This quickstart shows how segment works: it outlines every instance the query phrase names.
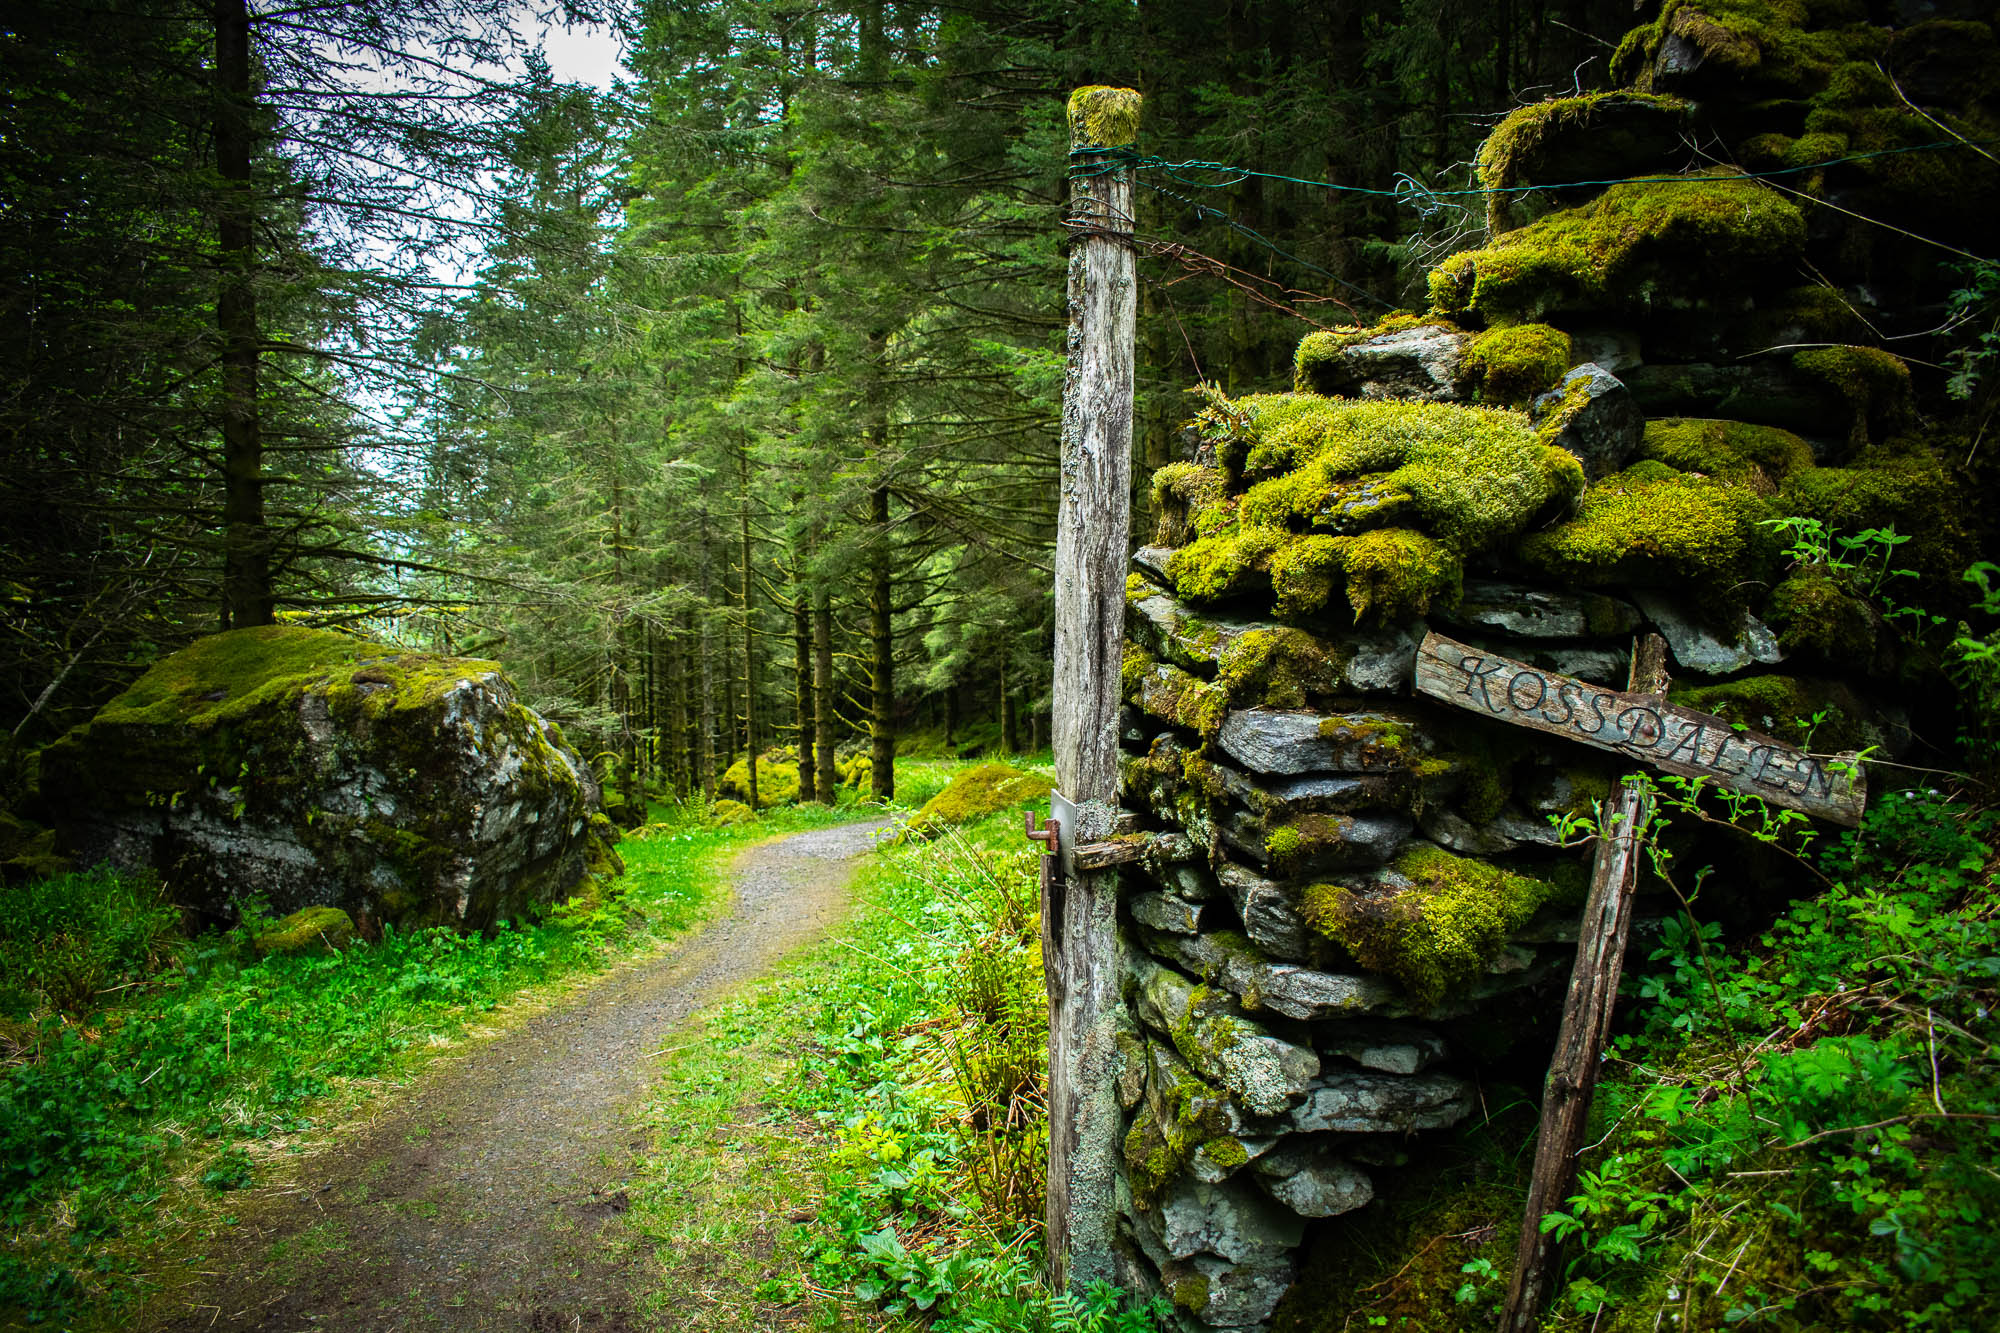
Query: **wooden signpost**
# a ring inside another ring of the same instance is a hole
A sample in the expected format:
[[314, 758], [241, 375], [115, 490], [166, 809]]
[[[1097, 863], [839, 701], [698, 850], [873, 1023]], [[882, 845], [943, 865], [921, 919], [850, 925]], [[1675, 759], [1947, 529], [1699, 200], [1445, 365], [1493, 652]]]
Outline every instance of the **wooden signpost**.
[[[1668, 773], [1711, 779], [1715, 784], [1844, 825], [1858, 825], [1866, 801], [1859, 764], [1853, 755], [1825, 758], [1666, 701], [1665, 643], [1651, 633], [1635, 644], [1627, 690], [1613, 690], [1516, 661], [1433, 633], [1420, 643], [1413, 682], [1414, 692], [1484, 716], [1632, 758]], [[1500, 1333], [1526, 1333], [1535, 1326], [1557, 1267], [1559, 1244], [1541, 1228], [1544, 1217], [1573, 1190], [1597, 1073], [1615, 1004], [1645, 832], [1654, 810], [1649, 784], [1627, 777], [1601, 810], [1596, 861], [1580, 924], [1578, 949], [1544, 1093], [1537, 1148], [1512, 1276], [1499, 1323]]]
[[1822, 758], [1762, 734], [1738, 728], [1717, 717], [1672, 705], [1656, 694], [1613, 690], [1512, 660], [1430, 632], [1419, 647], [1414, 686], [1416, 692], [1489, 717], [1637, 759], [1651, 767], [1681, 776], [1710, 778], [1717, 785], [1848, 827], [1858, 826], [1865, 805], [1864, 779], [1853, 754]]

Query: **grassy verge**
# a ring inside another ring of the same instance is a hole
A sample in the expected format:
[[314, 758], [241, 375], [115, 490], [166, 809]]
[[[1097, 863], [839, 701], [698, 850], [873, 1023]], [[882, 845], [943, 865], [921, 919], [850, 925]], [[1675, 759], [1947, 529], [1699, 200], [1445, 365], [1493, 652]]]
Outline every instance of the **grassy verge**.
[[[181, 941], [172, 928], [177, 916], [139, 882], [96, 871], [26, 885], [0, 898], [0, 1063], [0, 1324], [117, 1323], [118, 1311], [148, 1283], [147, 1268], [167, 1241], [229, 1222], [229, 1192], [256, 1182], [385, 1088], [414, 1074], [433, 1055], [497, 1031], [618, 960], [663, 946], [709, 915], [718, 903], [716, 859], [759, 837], [855, 819], [853, 808], [792, 807], [738, 828], [709, 829], [691, 812], [657, 808], [658, 823], [620, 845], [628, 869], [608, 895], [559, 908], [538, 924], [511, 924], [485, 939], [437, 929], [389, 934], [377, 945], [259, 957], [244, 930]], [[936, 790], [945, 775], [912, 765], [912, 796]]]
[[736, 1002], [717, 1011], [666, 1060], [649, 1115], [655, 1146], [627, 1220], [649, 1239], [660, 1271], [656, 1313], [668, 1329], [858, 1328], [1146, 1333], [1157, 1325], [1150, 1314], [1122, 1310], [1109, 1290], [1075, 1302], [1039, 1284], [1046, 1032], [1031, 849], [1021, 837], [1018, 807], [939, 837], [877, 853], [858, 878], [855, 915], [836, 936]]

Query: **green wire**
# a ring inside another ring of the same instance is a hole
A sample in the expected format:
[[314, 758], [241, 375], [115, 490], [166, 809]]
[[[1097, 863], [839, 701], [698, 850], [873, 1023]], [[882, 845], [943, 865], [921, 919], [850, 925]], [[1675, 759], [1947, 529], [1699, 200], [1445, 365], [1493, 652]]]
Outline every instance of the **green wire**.
[[[1999, 142], [1996, 138], [1962, 141], [1937, 141], [1925, 144], [1872, 151], [1800, 166], [1720, 177], [1706, 176], [1664, 176], [1576, 181], [1553, 184], [1434, 191], [1407, 175], [1399, 174], [1395, 188], [1363, 187], [1301, 178], [1209, 161], [1176, 161], [1133, 153], [1128, 149], [1071, 149], [1071, 158], [1101, 158], [1088, 166], [1071, 165], [1071, 179], [1099, 177], [1124, 168], [1162, 171], [1178, 183], [1194, 188], [1224, 189], [1251, 178], [1266, 179], [1340, 192], [1398, 199], [1424, 209], [1424, 202], [1456, 197], [1484, 197], [1636, 183], [1696, 184], [1717, 180], [1758, 179], [1796, 174], [1893, 155]], [[1232, 179], [1221, 181], [1192, 180], [1179, 173], [1192, 171], [1227, 173]]]

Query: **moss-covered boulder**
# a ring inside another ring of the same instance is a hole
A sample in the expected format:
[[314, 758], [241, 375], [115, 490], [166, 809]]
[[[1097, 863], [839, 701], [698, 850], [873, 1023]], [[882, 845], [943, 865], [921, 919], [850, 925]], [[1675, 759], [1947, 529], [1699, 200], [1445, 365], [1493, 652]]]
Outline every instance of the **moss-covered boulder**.
[[174, 899], [214, 919], [230, 919], [251, 899], [284, 914], [308, 907], [338, 907], [365, 931], [382, 922], [484, 928], [500, 918], [529, 914], [576, 891], [592, 873], [616, 873], [615, 829], [598, 817], [598, 782], [557, 731], [519, 701], [496, 663], [418, 654], [336, 633], [278, 625], [233, 631], [201, 640], [165, 660], [42, 755], [44, 803], [77, 859], [156, 869]]
[[921, 836], [934, 834], [949, 826], [963, 824], [1030, 799], [1046, 796], [1051, 786], [1050, 780], [1004, 764], [992, 763], [968, 768], [955, 775], [949, 784], [921, 808], [910, 820], [907, 827], [909, 833]]
[[[762, 809], [796, 802], [801, 784], [797, 760], [790, 748], [773, 748], [758, 757], [756, 807]], [[749, 766], [747, 759], [739, 758], [724, 773], [717, 784], [720, 796], [750, 805]]]
[[332, 906], [314, 906], [301, 909], [258, 930], [252, 936], [253, 947], [261, 954], [290, 954], [317, 947], [336, 951], [351, 942], [355, 934], [355, 923], [346, 912]]

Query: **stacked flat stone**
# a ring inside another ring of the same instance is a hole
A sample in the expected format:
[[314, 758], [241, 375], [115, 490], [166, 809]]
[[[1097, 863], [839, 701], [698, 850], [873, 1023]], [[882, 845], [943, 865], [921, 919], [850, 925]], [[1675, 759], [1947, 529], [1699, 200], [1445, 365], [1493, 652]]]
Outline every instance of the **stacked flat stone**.
[[[1130, 1030], [1124, 1044], [1120, 1096], [1126, 1112], [1120, 1245], [1126, 1285], [1168, 1295], [1192, 1330], [1260, 1330], [1295, 1280], [1309, 1224], [1366, 1206], [1409, 1136], [1449, 1129], [1473, 1113], [1477, 1097], [1444, 1029], [1470, 1014], [1553, 1012], [1574, 951], [1576, 900], [1533, 913], [1441, 994], [1419, 995], [1388, 973], [1370, 970], [1311, 917], [1310, 892], [1330, 885], [1390, 910], [1414, 885], [1396, 866], [1414, 852], [1445, 853], [1522, 876], [1580, 880], [1585, 853], [1561, 848], [1552, 815], [1587, 809], [1618, 771], [1606, 758], [1523, 737], [1504, 762], [1513, 779], [1496, 809], [1489, 782], [1496, 725], [1411, 694], [1417, 644], [1431, 626], [1478, 649], [1622, 689], [1634, 635], [1652, 629], [1668, 640], [1674, 677], [1689, 685], [1767, 670], [1785, 657], [1775, 634], [1748, 610], [1717, 611], [1657, 586], [1570, 589], [1496, 575], [1467, 578], [1458, 601], [1413, 622], [1355, 629], [1329, 616], [1286, 625], [1247, 609], [1191, 607], [1174, 592], [1167, 547], [1137, 552], [1128, 595], [1124, 804], [1154, 832], [1152, 855], [1127, 871], [1122, 895]], [[1588, 392], [1568, 395], [1558, 442], [1580, 455], [1591, 477], [1625, 466], [1644, 424], [1614, 376], [1587, 365], [1572, 372]], [[1440, 339], [1396, 336], [1350, 349], [1357, 394], [1435, 402], [1439, 378], [1413, 361], [1450, 351]], [[1255, 636], [1268, 657], [1288, 657], [1283, 690], [1230, 676]]]

